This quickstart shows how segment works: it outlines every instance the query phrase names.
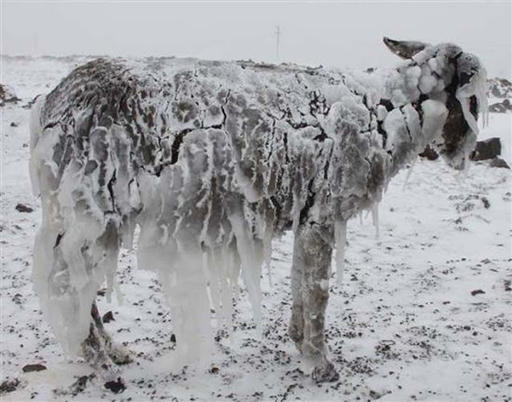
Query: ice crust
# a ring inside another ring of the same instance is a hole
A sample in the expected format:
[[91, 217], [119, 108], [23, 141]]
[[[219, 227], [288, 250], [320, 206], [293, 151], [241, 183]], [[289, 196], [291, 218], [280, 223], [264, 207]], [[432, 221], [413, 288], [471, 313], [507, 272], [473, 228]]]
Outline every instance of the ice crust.
[[[287, 65], [271, 66], [245, 62], [209, 62], [192, 59], [97, 60], [76, 69], [48, 95], [39, 99], [34, 108], [31, 129], [31, 175], [34, 192], [41, 195], [43, 219], [35, 244], [33, 278], [42, 309], [67, 353], [77, 354], [89, 330], [91, 304], [100, 286], [106, 282], [110, 292], [115, 283], [119, 247], [132, 248], [135, 227], [141, 228], [137, 248], [139, 267], [156, 271], [168, 298], [180, 356], [191, 361], [207, 356], [212, 343], [212, 321], [229, 329], [241, 276], [258, 323], [260, 317], [262, 264], [270, 264], [272, 238], [291, 227], [295, 231], [307, 224], [334, 225], [337, 270], [339, 281], [343, 270], [347, 220], [365, 210], [372, 210], [378, 236], [378, 204], [390, 178], [428, 144], [440, 137], [448, 111], [442, 100], [445, 87], [452, 81], [455, 71], [447, 57], [453, 50], [430, 47], [396, 69], [362, 74]], [[479, 71], [470, 82], [456, 91], [469, 127], [475, 132], [476, 122], [466, 101], [475, 94], [481, 111], [485, 103], [484, 74]], [[383, 106], [382, 99], [392, 103], [391, 111]], [[432, 99], [419, 101], [421, 95], [427, 95]]]

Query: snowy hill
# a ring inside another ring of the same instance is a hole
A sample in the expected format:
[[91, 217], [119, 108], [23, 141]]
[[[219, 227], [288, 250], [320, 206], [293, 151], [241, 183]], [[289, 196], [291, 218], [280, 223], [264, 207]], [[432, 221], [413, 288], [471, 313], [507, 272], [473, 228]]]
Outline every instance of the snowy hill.
[[503, 113], [512, 111], [512, 83], [506, 79], [502, 78], [493, 78], [488, 80], [488, 85], [489, 107], [490, 112]]
[[508, 98], [512, 98], [512, 83], [506, 79], [502, 78], [493, 78], [488, 80], [489, 91], [488, 92], [489, 96], [502, 99]]
[[[260, 400], [365, 400], [408, 401], [509, 400], [512, 377], [510, 356], [512, 324], [509, 312], [512, 306], [512, 208], [511, 170], [492, 168], [485, 162], [473, 163], [466, 177], [458, 176], [441, 161], [418, 160], [406, 186], [407, 168], [393, 180], [380, 207], [380, 239], [375, 238], [375, 229], [367, 217], [349, 222], [347, 264], [341, 289], [333, 279], [327, 318], [327, 336], [332, 358], [341, 376], [338, 383], [317, 385], [300, 370], [302, 360], [286, 333], [290, 312], [290, 273], [292, 238], [289, 234], [274, 242], [271, 268], [272, 286], [262, 277], [264, 296], [261, 338], [255, 328], [246, 292], [242, 290], [236, 311], [232, 338], [218, 333], [215, 352], [208, 367], [173, 368], [173, 321], [155, 275], [136, 267], [133, 251], [122, 250], [119, 275], [121, 295], [110, 304], [100, 295], [99, 306], [102, 315], [111, 310], [114, 320], [104, 324], [109, 332], [133, 352], [135, 362], [121, 368], [128, 387], [122, 394], [113, 395], [83, 362], [67, 360], [41, 315], [31, 282], [32, 244], [40, 219], [39, 201], [31, 195], [28, 168], [28, 106], [35, 95], [49, 91], [74, 67], [91, 58], [79, 56], [62, 58], [1, 57], [4, 84], [21, 100], [1, 106], [2, 166], [0, 240], [2, 247], [1, 318], [1, 342], [2, 369], [0, 395], [3, 401], [40, 400], [147, 400], [151, 399], [255, 401]], [[503, 146], [502, 157], [512, 166], [511, 138], [512, 113], [491, 113], [489, 126], [481, 132], [480, 139], [500, 136]], [[511, 98], [510, 82], [493, 78], [490, 93], [500, 101]], [[35, 372], [23, 372], [24, 365], [39, 363], [47, 369]]]

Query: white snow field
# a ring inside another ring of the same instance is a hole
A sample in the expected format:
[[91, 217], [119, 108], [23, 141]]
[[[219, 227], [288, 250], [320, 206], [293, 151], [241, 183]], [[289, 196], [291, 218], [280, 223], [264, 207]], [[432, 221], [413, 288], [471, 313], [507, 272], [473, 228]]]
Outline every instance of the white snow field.
[[[120, 294], [109, 303], [100, 295], [97, 302], [101, 315], [111, 311], [114, 319], [104, 325], [114, 338], [133, 352], [134, 362], [120, 368], [128, 389], [120, 394], [113, 394], [84, 362], [67, 358], [41, 315], [31, 278], [33, 240], [41, 218], [39, 200], [32, 196], [28, 169], [29, 149], [29, 108], [25, 107], [36, 94], [48, 92], [74, 67], [87, 58], [3, 58], [1, 83], [10, 86], [22, 101], [1, 107], [1, 206], [0, 239], [2, 258], [0, 351], [2, 359], [0, 397], [1, 401], [52, 400], [183, 400], [276, 401], [291, 400], [476, 401], [512, 401], [512, 197], [512, 170], [490, 167], [487, 162], [473, 163], [468, 171], [459, 175], [440, 161], [417, 160], [406, 185], [407, 168], [392, 180], [379, 209], [380, 234], [377, 240], [370, 215], [348, 222], [343, 285], [332, 279], [326, 326], [331, 358], [340, 374], [339, 382], [318, 384], [301, 371], [301, 357], [286, 333], [291, 310], [290, 279], [292, 240], [291, 233], [274, 242], [270, 268], [272, 285], [262, 277], [263, 298], [261, 332], [256, 329], [246, 291], [242, 288], [235, 312], [233, 334], [217, 333], [215, 350], [207, 367], [174, 367], [175, 341], [172, 318], [155, 274], [136, 267], [133, 251], [122, 250], [118, 275]], [[502, 157], [512, 166], [512, 114], [490, 114], [489, 126], [482, 130], [479, 138], [500, 137], [503, 145]], [[26, 364], [43, 364], [45, 371], [23, 372]], [[21, 213], [16, 207], [20, 203], [34, 211]]]

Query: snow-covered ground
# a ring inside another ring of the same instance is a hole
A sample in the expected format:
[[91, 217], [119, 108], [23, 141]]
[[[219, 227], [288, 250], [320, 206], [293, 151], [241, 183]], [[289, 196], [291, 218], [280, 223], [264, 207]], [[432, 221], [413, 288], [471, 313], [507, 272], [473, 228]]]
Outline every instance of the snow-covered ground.
[[[85, 363], [65, 357], [41, 315], [31, 282], [32, 244], [40, 219], [39, 201], [31, 195], [28, 171], [29, 109], [23, 107], [38, 93], [47, 92], [73, 67], [86, 59], [2, 59], [2, 83], [11, 86], [23, 101], [1, 108], [1, 206], [0, 239], [2, 258], [0, 351], [3, 365], [0, 381], [17, 384], [12, 392], [0, 394], [4, 401], [47, 400], [215, 400], [353, 400], [506, 401], [512, 400], [512, 221], [512, 171], [489, 167], [487, 163], [473, 163], [466, 177], [458, 176], [440, 161], [418, 161], [404, 189], [407, 170], [401, 172], [392, 182], [380, 207], [380, 239], [376, 238], [370, 217], [349, 222], [347, 260], [342, 289], [333, 280], [328, 311], [327, 335], [332, 359], [340, 373], [340, 382], [317, 385], [300, 370], [302, 360], [286, 333], [290, 310], [290, 275], [292, 235], [274, 241], [271, 269], [272, 287], [264, 277], [262, 337], [255, 328], [246, 294], [243, 290], [237, 307], [232, 338], [219, 333], [210, 366], [171, 369], [174, 349], [173, 324], [155, 275], [136, 267], [133, 252], [123, 250], [119, 270], [122, 304], [115, 298], [110, 305], [99, 295], [100, 313], [112, 312], [115, 320], [105, 324], [114, 339], [125, 344], [134, 353], [134, 362], [121, 368], [128, 388], [121, 394], [111, 394], [97, 377], [87, 381], [84, 390], [69, 386], [92, 371]], [[491, 114], [489, 127], [482, 131], [481, 138], [498, 136], [502, 139], [504, 159], [512, 166], [512, 114]], [[44, 371], [23, 373], [23, 366], [38, 363], [48, 367]], [[20, 212], [15, 208], [18, 202], [33, 208], [33, 212]]]

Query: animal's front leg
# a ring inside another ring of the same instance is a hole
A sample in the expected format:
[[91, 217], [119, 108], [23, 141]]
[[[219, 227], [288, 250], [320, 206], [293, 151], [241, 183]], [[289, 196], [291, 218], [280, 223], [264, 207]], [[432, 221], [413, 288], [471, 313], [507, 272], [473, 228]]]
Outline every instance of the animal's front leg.
[[312, 374], [314, 380], [318, 382], [335, 381], [340, 377], [327, 357], [327, 349], [324, 336], [325, 314], [329, 293], [329, 279], [331, 268], [333, 230], [331, 226], [326, 226], [309, 222], [304, 224], [297, 230], [294, 249], [294, 269], [302, 270], [302, 280], [300, 291], [302, 298], [303, 337], [301, 349], [306, 359], [313, 364], [314, 368]]
[[304, 276], [304, 265], [302, 261], [302, 253], [297, 249], [302, 247], [302, 242], [299, 238], [301, 237], [296, 234], [294, 242], [293, 260], [292, 264], [291, 281], [292, 305], [292, 309], [288, 332], [290, 337], [295, 343], [298, 350], [302, 353], [302, 344], [304, 337], [303, 297], [303, 293], [302, 291]]

